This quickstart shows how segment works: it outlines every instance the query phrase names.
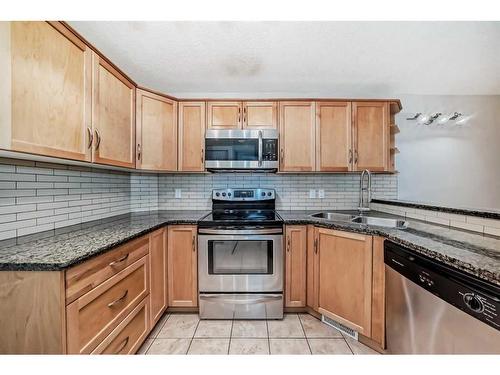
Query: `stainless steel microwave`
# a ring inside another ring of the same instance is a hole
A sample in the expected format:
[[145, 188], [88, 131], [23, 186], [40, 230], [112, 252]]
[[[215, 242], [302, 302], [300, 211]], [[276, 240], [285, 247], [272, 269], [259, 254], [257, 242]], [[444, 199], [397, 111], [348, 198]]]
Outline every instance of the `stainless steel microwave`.
[[231, 171], [236, 172], [254, 171], [275, 172], [278, 168], [278, 131], [274, 129], [264, 129], [262, 130], [207, 130], [205, 137], [205, 166], [208, 171], [217, 172]]

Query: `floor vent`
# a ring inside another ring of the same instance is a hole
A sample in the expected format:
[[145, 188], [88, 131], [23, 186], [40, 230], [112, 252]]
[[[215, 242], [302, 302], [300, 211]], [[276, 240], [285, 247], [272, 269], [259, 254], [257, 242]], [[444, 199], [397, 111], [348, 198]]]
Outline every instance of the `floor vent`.
[[334, 320], [324, 315], [322, 315], [322, 322], [338, 330], [348, 336], [356, 340], [358, 340], [358, 332]]

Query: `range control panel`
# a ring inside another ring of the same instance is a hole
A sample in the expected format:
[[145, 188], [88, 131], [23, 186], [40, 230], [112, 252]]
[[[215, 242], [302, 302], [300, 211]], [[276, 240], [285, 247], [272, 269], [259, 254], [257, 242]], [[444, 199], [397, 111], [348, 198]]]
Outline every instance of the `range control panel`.
[[239, 189], [229, 189], [217, 189], [213, 190], [212, 195], [212, 200], [235, 201], [251, 201], [274, 200], [275, 198], [275, 189], [247, 189], [243, 188]]

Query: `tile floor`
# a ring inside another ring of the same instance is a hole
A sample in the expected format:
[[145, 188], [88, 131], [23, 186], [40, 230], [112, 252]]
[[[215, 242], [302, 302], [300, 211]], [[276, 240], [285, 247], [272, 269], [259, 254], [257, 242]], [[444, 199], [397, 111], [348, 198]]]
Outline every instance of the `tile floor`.
[[137, 354], [350, 354], [379, 354], [366, 346], [348, 337], [344, 337], [340, 332], [324, 324], [319, 320], [308, 314], [286, 314], [282, 321], [276, 320], [261, 321], [255, 320], [200, 320], [197, 314], [166, 314], [159, 322], [141, 348]]

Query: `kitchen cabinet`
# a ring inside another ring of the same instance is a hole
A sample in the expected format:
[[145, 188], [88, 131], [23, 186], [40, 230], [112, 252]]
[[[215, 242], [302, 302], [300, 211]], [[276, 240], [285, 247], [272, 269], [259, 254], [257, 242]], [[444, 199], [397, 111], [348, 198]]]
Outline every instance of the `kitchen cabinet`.
[[352, 170], [353, 153], [351, 139], [352, 139], [351, 118], [351, 102], [316, 102], [316, 171], [325, 172], [346, 172]]
[[385, 320], [386, 316], [385, 307], [385, 275], [384, 252], [384, 243], [385, 239], [383, 237], [373, 236], [373, 263], [372, 286], [372, 320], [371, 339], [384, 350], [386, 346], [385, 339]]
[[93, 52], [93, 92], [92, 119], [94, 134], [94, 148], [93, 161], [97, 163], [133, 168], [135, 167], [135, 86], [109, 63], [97, 54]]
[[208, 117], [207, 126], [208, 129], [238, 129], [242, 127], [242, 109], [241, 102], [237, 101], [207, 101], [207, 108]]
[[280, 131], [280, 166], [279, 170], [282, 172], [309, 172], [315, 170], [315, 149], [316, 145], [315, 118], [315, 102], [306, 101], [288, 101], [279, 103], [280, 121], [279, 127]]
[[201, 172], [205, 171], [204, 162], [205, 132], [205, 102], [179, 102], [178, 147], [178, 171]]
[[360, 171], [367, 169], [371, 171], [387, 171], [391, 169], [389, 161], [390, 138], [389, 109], [389, 102], [352, 102], [352, 109], [353, 137], [353, 147], [354, 151], [353, 164], [353, 170]]
[[306, 307], [306, 274], [307, 240], [307, 226], [303, 225], [286, 226], [285, 231], [285, 307]]
[[322, 228], [315, 228], [314, 249], [314, 259], [316, 270], [317, 308], [318, 312], [337, 321], [367, 337], [371, 337], [372, 295], [372, 237], [355, 233], [344, 232]]
[[84, 161], [91, 161], [91, 110], [92, 53], [88, 46], [59, 22], [3, 22], [0, 26], [0, 65], [2, 69], [2, 83], [0, 93], [6, 100], [0, 102], [0, 148], [49, 156]]
[[163, 228], [150, 234], [149, 239], [150, 263], [150, 298], [151, 302], [150, 307], [150, 325], [153, 327], [160, 319], [166, 309], [168, 304], [167, 293], [167, 230]]
[[167, 236], [168, 240], [168, 303], [169, 307], [196, 307], [198, 303], [197, 266], [197, 231], [196, 226], [190, 225], [173, 225], [168, 227], [168, 232]]
[[247, 101], [242, 103], [243, 107], [243, 129], [277, 129], [277, 102], [269, 101]]
[[163, 96], [141, 89], [136, 89], [136, 165], [137, 169], [155, 170], [164, 171], [177, 171], [177, 102]]

